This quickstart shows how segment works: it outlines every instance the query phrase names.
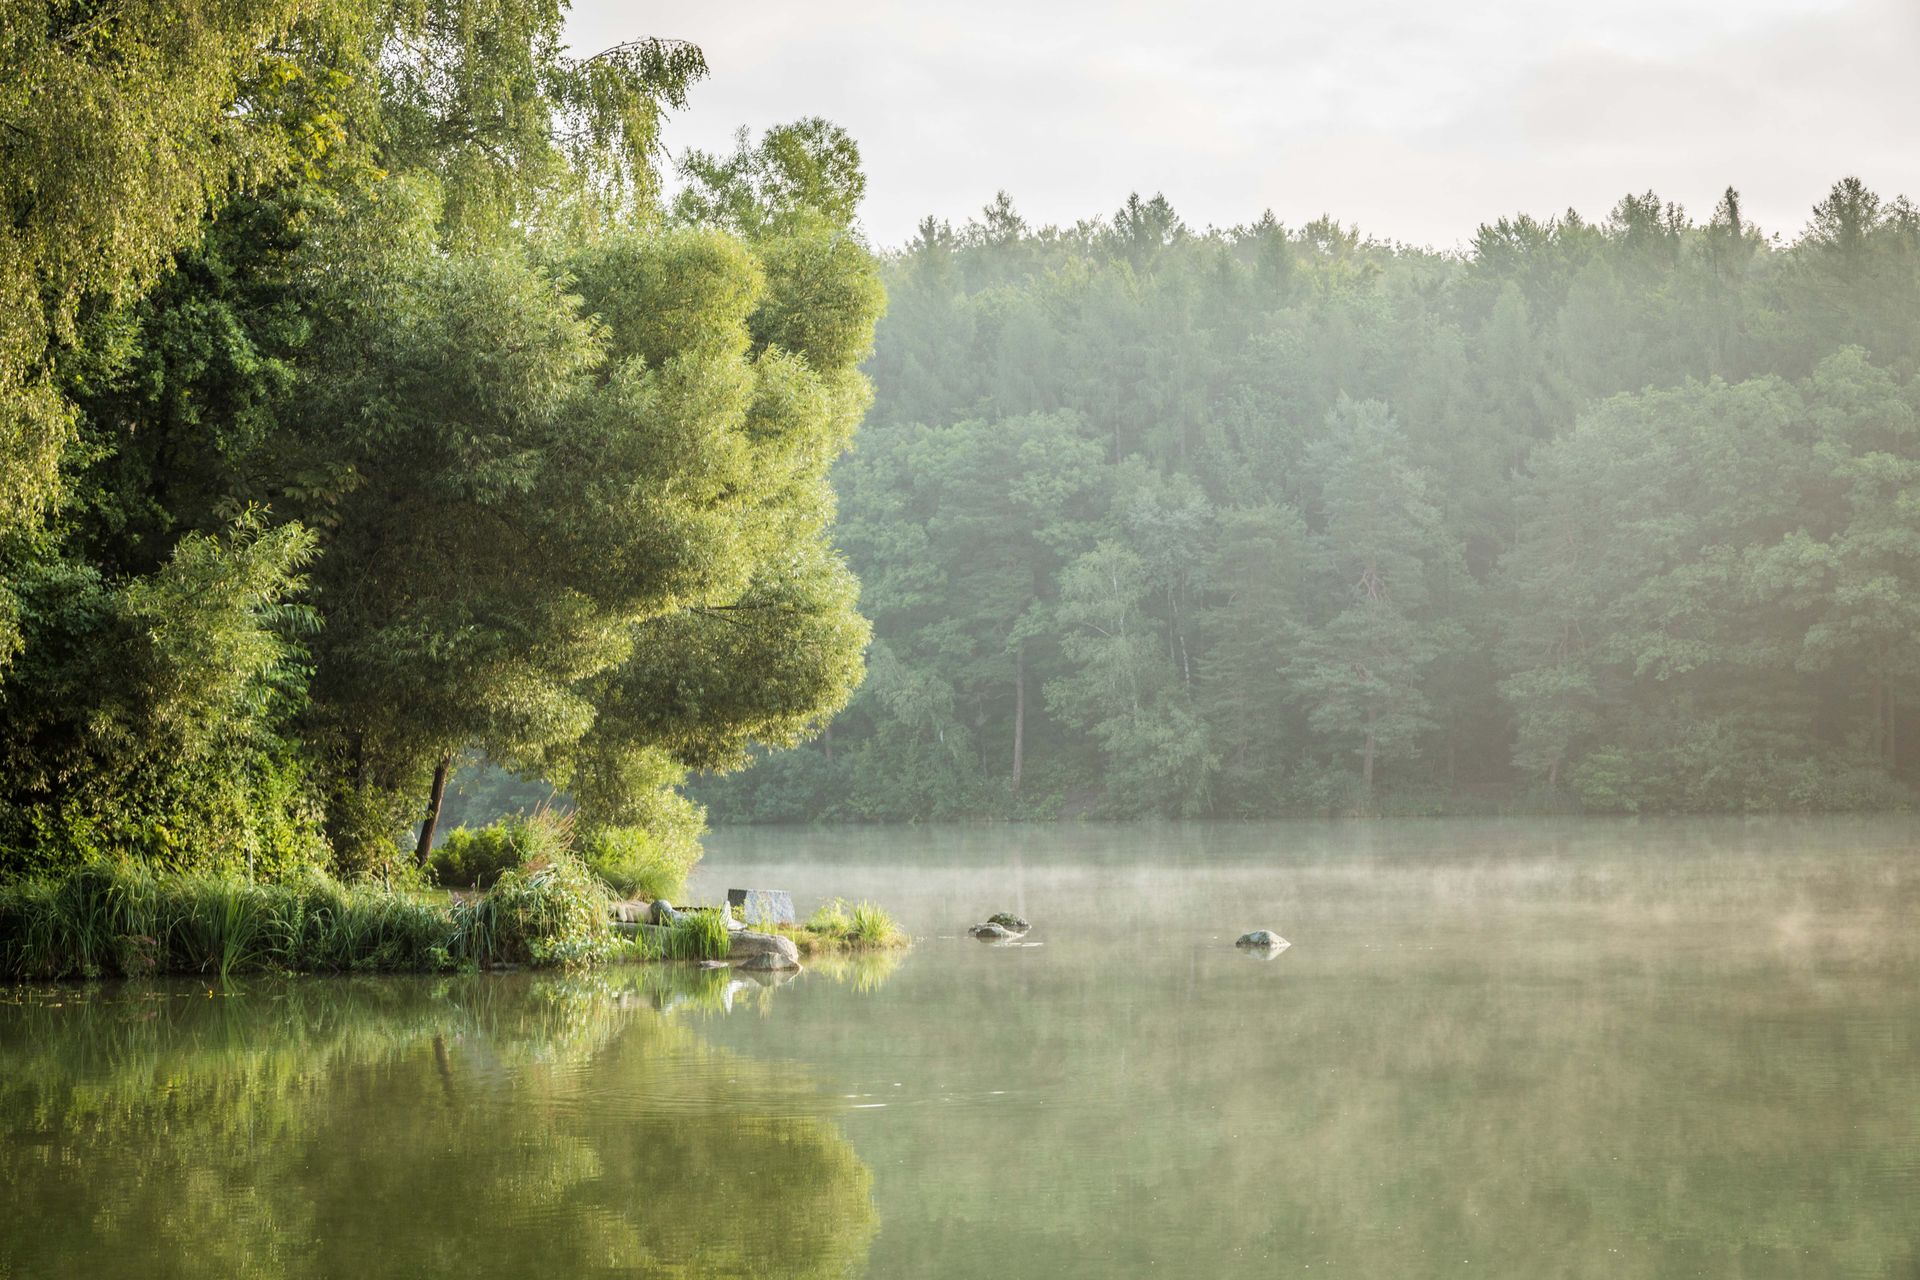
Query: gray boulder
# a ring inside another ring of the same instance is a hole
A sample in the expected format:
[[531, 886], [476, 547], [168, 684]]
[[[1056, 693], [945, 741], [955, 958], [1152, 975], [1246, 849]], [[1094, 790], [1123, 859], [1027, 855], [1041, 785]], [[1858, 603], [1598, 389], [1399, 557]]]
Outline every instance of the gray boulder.
[[744, 930], [731, 934], [730, 959], [752, 961], [763, 955], [775, 956], [780, 962], [770, 966], [774, 968], [799, 968], [799, 955], [797, 947], [792, 940], [783, 936], [767, 934], [749, 930]]
[[658, 925], [672, 925], [678, 918], [679, 914], [668, 900], [663, 898], [652, 902], [650, 923]]
[[794, 970], [800, 968], [797, 953], [790, 955], [774, 951], [762, 951], [749, 956], [739, 967], [744, 972], [762, 972], [788, 970]]
[[786, 891], [729, 889], [727, 895], [728, 907], [738, 909], [740, 916], [749, 926], [758, 925], [797, 924], [797, 918], [791, 896]]
[[1016, 915], [1002, 912], [989, 916], [987, 923], [997, 925], [1016, 935], [1023, 935], [1029, 931], [1031, 926], [1026, 920]]
[[1236, 941], [1235, 946], [1251, 949], [1278, 950], [1292, 945], [1277, 933], [1270, 930], [1260, 929], [1241, 935]]
[[982, 941], [1006, 941], [1020, 936], [1003, 925], [993, 922], [989, 922], [973, 926], [968, 931], [971, 936]]

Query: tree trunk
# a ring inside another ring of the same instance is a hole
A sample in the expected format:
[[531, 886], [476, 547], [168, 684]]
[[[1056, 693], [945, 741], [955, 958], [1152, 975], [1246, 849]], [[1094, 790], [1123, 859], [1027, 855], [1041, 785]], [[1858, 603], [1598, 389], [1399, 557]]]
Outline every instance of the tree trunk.
[[822, 727], [822, 746], [824, 757], [828, 762], [832, 762], [834, 758], [834, 752], [831, 731], [831, 723], [829, 722]]
[[416, 862], [424, 867], [430, 856], [453, 756], [449, 754], [443, 756], [436, 766], [433, 777], [428, 808], [420, 833], [416, 851]]
[[1012, 793], [1017, 797], [1021, 789], [1024, 751], [1025, 690], [1024, 683], [1024, 640], [1016, 644], [1016, 681], [1014, 717], [1014, 733], [1011, 784]]
[[1375, 736], [1373, 731], [1374, 713], [1370, 710], [1367, 715], [1367, 726], [1363, 754], [1363, 792], [1370, 806], [1373, 785], [1375, 748]]

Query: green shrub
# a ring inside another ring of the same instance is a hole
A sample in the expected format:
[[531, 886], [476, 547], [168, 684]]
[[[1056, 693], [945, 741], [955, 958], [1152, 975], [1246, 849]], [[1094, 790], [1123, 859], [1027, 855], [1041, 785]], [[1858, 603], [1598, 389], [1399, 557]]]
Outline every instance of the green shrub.
[[559, 815], [547, 809], [529, 815], [510, 817], [485, 828], [459, 828], [449, 833], [444, 841], [432, 851], [429, 862], [435, 884], [450, 888], [489, 888], [506, 872], [524, 864], [565, 854], [572, 845], [572, 815]]
[[617, 894], [623, 898], [674, 899], [683, 896], [687, 877], [702, 854], [696, 831], [676, 830], [663, 834], [636, 827], [600, 828], [582, 840], [582, 859]]
[[572, 967], [599, 962], [610, 957], [616, 949], [607, 890], [581, 861], [563, 853], [529, 862], [504, 873], [483, 899], [454, 906], [455, 919], [461, 924], [466, 953], [482, 964], [519, 963]]

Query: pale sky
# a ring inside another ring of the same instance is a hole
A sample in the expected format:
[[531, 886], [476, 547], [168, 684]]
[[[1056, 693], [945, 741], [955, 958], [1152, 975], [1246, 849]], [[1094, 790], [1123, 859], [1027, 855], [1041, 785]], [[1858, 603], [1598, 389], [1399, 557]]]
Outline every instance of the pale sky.
[[854, 0], [573, 1], [572, 43], [583, 55], [640, 35], [678, 36], [703, 46], [712, 72], [667, 129], [669, 147], [727, 148], [732, 132], [820, 114], [846, 127], [860, 143], [870, 186], [862, 223], [878, 245], [900, 245], [926, 213], [961, 224], [1004, 187], [1032, 225], [1110, 214], [1131, 191], [1164, 193], [1190, 226], [1235, 225], [1270, 209], [1290, 227], [1327, 212], [1377, 238], [1453, 249], [1503, 212], [1604, 214], [1624, 192], [1653, 189], [1703, 220], [1726, 185], [1739, 187], [1750, 219], [1791, 237], [1836, 178], [1857, 174], [1881, 194], [1920, 197], [1920, 0], [1209, 0], [1205, 3], [964, 0], [864, 3]]

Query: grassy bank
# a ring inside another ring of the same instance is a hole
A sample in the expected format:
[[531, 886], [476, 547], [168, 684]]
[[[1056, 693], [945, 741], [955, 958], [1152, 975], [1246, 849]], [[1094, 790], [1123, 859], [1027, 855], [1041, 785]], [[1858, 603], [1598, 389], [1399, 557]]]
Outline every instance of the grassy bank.
[[128, 864], [92, 865], [59, 877], [38, 877], [0, 884], [0, 977], [11, 979], [199, 974], [224, 978], [247, 972], [422, 972], [511, 964], [577, 966], [615, 957], [623, 950], [608, 921], [608, 892], [579, 861], [561, 857], [508, 870], [483, 896], [463, 900], [369, 886], [348, 886], [318, 875], [272, 884], [206, 876], [162, 876]]
[[[248, 972], [441, 972], [516, 964], [573, 968], [614, 960], [725, 960], [732, 941], [719, 909], [685, 911], [671, 928], [641, 930], [631, 941], [618, 935], [611, 922], [609, 887], [583, 862], [565, 854], [553, 854], [503, 870], [484, 893], [466, 898], [422, 890], [343, 885], [318, 874], [276, 884], [200, 875], [159, 875], [132, 864], [99, 864], [62, 875], [0, 883], [0, 980], [113, 977], [189, 974], [225, 979]], [[902, 949], [908, 936], [877, 905], [834, 900], [801, 925], [781, 928], [808, 956]]]

